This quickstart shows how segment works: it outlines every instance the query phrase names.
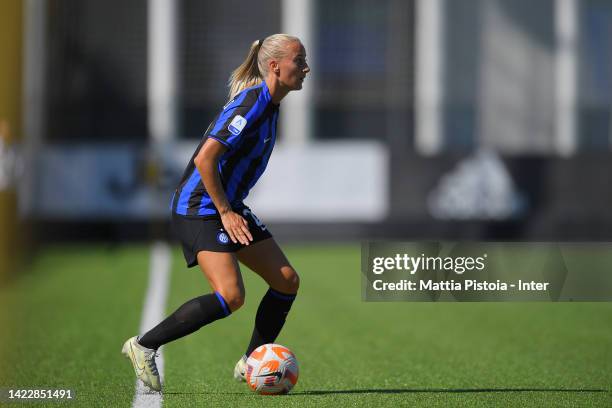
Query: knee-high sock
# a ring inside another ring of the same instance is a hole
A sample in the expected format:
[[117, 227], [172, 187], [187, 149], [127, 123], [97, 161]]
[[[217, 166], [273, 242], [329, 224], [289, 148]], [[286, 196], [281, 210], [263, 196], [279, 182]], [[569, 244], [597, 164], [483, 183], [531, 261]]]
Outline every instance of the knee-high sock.
[[255, 325], [250, 343], [246, 351], [246, 356], [250, 355], [252, 351], [261, 345], [274, 342], [279, 334], [286, 320], [286, 317], [296, 296], [295, 294], [285, 294], [269, 288], [260, 303], [256, 314]]
[[155, 327], [139, 338], [138, 343], [143, 346], [150, 349], [157, 349], [162, 345], [187, 335], [196, 331], [205, 325], [224, 317], [228, 316], [231, 312], [226, 302], [217, 291], [213, 294], [208, 294], [190, 300], [181, 306], [173, 313]]

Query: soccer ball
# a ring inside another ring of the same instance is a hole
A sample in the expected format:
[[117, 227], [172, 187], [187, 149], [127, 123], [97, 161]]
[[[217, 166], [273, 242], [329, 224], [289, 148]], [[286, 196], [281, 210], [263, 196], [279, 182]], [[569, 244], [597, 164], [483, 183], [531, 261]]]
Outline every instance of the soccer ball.
[[299, 369], [297, 360], [294, 354], [286, 347], [276, 344], [266, 344], [257, 348], [251, 353], [246, 362], [246, 382], [253, 391], [263, 395], [287, 394], [297, 383], [299, 373]]

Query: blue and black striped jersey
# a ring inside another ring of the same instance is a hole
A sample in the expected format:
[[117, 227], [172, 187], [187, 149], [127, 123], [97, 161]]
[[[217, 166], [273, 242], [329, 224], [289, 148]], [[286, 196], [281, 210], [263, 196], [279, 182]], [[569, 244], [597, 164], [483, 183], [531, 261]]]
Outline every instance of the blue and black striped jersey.
[[243, 201], [262, 174], [266, 167], [275, 143], [278, 113], [278, 105], [273, 105], [267, 85], [263, 82], [258, 85], [244, 90], [227, 103], [210, 125], [189, 162], [172, 200], [172, 209], [176, 214], [200, 216], [217, 216], [218, 212], [204, 186], [194, 160], [207, 138], [213, 138], [226, 146], [227, 150], [219, 160], [218, 168], [226, 195], [232, 208], [244, 207]]

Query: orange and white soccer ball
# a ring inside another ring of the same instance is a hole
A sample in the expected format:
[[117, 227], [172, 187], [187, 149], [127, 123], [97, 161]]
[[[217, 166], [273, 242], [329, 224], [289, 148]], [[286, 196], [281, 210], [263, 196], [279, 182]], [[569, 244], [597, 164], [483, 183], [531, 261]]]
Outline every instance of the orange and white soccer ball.
[[251, 389], [259, 394], [266, 395], [286, 394], [294, 387], [297, 382], [299, 373], [299, 369], [297, 360], [294, 354], [286, 347], [276, 344], [266, 344], [257, 348], [251, 353], [246, 362], [246, 382]]

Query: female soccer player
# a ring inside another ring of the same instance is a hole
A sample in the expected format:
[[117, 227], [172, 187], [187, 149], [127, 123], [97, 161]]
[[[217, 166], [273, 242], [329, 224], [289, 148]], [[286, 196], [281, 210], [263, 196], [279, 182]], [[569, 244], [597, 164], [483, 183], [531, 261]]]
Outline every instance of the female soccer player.
[[244, 355], [235, 365], [234, 378], [244, 381], [245, 358], [257, 347], [275, 340], [283, 326], [299, 287], [299, 278], [267, 228], [243, 202], [251, 189], [264, 171], [275, 143], [279, 104], [291, 90], [300, 90], [309, 70], [305, 49], [298, 38], [283, 34], [276, 34], [253, 43], [246, 59], [231, 75], [229, 101], [210, 125], [188, 164], [181, 181], [172, 198], [173, 225], [180, 239], [188, 267], [199, 266], [209, 282], [213, 292], [188, 301], [163, 321], [142, 336], [127, 339], [122, 350], [131, 360], [138, 378], [153, 390], [162, 390], [155, 362], [155, 351], [162, 345], [187, 335], [214, 321], [228, 316], [243, 305], [245, 293], [238, 260], [267, 281], [269, 288], [258, 307], [252, 337]]

